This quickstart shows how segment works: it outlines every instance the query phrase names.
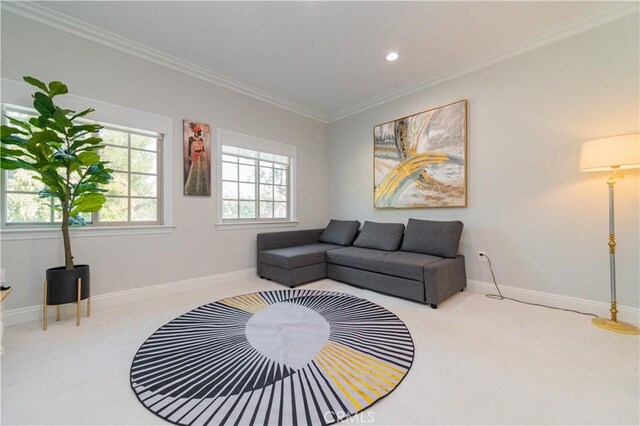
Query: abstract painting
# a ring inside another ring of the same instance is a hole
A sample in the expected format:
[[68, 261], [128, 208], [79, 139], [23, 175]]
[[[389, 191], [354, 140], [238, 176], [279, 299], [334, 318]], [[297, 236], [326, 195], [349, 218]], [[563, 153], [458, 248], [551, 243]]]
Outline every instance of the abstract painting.
[[211, 154], [210, 131], [209, 125], [189, 120], [183, 120], [183, 135], [184, 181], [184, 195], [203, 196], [211, 196]]
[[374, 127], [374, 208], [466, 207], [467, 201], [466, 176], [466, 123], [467, 101], [463, 100], [392, 121]]

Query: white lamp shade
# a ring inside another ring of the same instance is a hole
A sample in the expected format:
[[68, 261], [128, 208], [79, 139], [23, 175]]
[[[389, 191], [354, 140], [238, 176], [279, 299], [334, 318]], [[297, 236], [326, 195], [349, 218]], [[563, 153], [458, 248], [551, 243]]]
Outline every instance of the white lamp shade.
[[582, 143], [580, 163], [580, 170], [584, 172], [606, 171], [610, 171], [613, 166], [621, 169], [640, 168], [640, 134], [626, 134], [598, 139]]

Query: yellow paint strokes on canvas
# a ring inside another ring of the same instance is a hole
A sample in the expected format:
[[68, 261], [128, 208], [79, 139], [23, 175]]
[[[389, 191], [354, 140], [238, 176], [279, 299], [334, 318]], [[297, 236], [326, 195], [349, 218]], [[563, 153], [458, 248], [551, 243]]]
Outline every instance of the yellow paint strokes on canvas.
[[384, 179], [376, 189], [375, 194], [375, 200], [378, 201], [383, 198], [390, 197], [397, 190], [399, 185], [406, 179], [417, 174], [421, 173], [425, 166], [433, 164], [441, 164], [449, 160], [449, 157], [442, 153], [436, 152], [429, 152], [418, 155], [398, 164], [386, 175]]

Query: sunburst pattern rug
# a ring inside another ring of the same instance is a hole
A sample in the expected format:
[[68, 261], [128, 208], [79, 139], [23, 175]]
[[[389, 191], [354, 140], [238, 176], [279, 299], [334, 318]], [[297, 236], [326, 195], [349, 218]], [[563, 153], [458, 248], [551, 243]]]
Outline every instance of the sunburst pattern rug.
[[384, 308], [369, 301], [343, 293], [308, 290], [283, 290], [260, 292], [228, 298], [199, 307], [169, 322], [147, 339], [135, 355], [131, 369], [131, 385], [141, 403], [154, 413], [171, 423], [187, 425], [225, 424], [244, 425], [321, 425], [334, 423], [365, 409], [394, 390], [404, 378], [411, 366], [414, 354], [414, 345], [408, 329], [398, 317]]

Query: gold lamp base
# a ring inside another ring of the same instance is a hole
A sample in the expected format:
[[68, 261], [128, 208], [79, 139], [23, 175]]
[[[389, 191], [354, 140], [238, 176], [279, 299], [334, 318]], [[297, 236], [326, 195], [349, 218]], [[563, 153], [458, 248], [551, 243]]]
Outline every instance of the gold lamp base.
[[623, 322], [610, 320], [605, 318], [592, 318], [592, 324], [597, 327], [603, 329], [623, 334], [632, 335], [640, 335], [640, 329], [637, 327], [631, 324]]

